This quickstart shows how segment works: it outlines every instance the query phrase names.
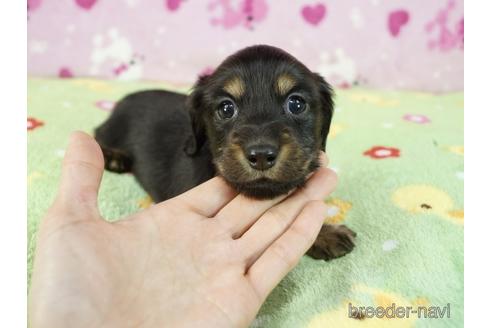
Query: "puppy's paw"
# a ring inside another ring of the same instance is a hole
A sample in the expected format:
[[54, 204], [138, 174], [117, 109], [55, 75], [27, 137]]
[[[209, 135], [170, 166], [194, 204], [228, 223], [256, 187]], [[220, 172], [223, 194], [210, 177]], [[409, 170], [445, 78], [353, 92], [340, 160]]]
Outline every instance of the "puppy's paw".
[[354, 232], [344, 225], [323, 225], [320, 232], [313, 245], [306, 254], [315, 259], [329, 260], [343, 256], [351, 252], [355, 246], [355, 241], [356, 233]]

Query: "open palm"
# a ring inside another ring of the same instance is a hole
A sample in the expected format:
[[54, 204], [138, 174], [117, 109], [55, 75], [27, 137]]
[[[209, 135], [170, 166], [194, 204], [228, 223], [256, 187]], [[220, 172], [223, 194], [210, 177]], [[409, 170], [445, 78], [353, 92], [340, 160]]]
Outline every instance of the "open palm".
[[32, 282], [29, 298], [29, 319], [32, 327], [243, 327], [251, 323], [264, 300], [275, 286], [294, 266], [312, 244], [323, 223], [325, 206], [322, 201], [336, 186], [336, 175], [328, 168], [320, 168], [310, 179], [306, 187], [295, 192], [291, 196], [264, 201], [253, 200], [237, 194], [220, 178], [215, 178], [177, 197], [158, 204], [114, 223], [102, 219], [97, 208], [97, 195], [103, 171], [103, 157], [97, 143], [86, 134], [74, 132], [64, 160], [61, 184], [57, 198], [42, 223], [39, 231]]

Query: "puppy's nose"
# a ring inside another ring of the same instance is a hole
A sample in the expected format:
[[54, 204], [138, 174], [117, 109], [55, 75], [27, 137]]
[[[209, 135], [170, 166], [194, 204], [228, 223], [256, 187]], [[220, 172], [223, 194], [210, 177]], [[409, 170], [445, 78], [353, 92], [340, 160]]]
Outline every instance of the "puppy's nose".
[[258, 170], [266, 170], [274, 166], [277, 158], [278, 152], [277, 148], [273, 146], [267, 145], [256, 145], [247, 148], [246, 153], [246, 157], [251, 167]]

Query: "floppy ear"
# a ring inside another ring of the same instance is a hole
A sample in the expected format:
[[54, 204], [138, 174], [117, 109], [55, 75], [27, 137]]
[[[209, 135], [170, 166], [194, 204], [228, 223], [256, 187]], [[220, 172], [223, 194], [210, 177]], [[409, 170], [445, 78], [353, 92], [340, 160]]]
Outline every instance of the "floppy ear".
[[315, 74], [315, 77], [318, 83], [318, 86], [321, 99], [322, 122], [321, 133], [320, 137], [322, 142], [320, 151], [321, 150], [325, 151], [327, 138], [333, 114], [333, 109], [334, 105], [333, 100], [333, 96], [334, 96], [332, 87], [327, 83], [323, 77], [318, 74]]
[[184, 151], [189, 155], [194, 155], [198, 153], [206, 141], [205, 128], [202, 116], [203, 108], [203, 100], [205, 84], [208, 76], [201, 76], [195, 84], [191, 93], [187, 100], [187, 108], [190, 118], [192, 130], [192, 135], [186, 140]]

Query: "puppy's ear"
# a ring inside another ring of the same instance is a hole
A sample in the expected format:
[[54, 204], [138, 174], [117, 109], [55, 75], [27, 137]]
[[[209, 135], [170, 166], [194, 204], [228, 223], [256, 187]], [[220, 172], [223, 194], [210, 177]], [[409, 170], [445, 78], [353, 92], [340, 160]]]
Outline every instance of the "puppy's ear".
[[204, 110], [203, 105], [203, 101], [205, 85], [208, 78], [208, 76], [201, 76], [195, 84], [191, 93], [187, 100], [187, 107], [191, 122], [192, 130], [192, 134], [187, 140], [185, 144], [185, 149], [186, 154], [190, 155], [194, 155], [198, 153], [204, 144], [206, 140], [205, 127], [202, 115]]
[[334, 95], [332, 87], [331, 87], [320, 74], [314, 74], [318, 84], [319, 92], [321, 99], [322, 122], [321, 133], [321, 149], [319, 150], [325, 151], [327, 138], [329, 131], [333, 113], [334, 104], [333, 99]]

